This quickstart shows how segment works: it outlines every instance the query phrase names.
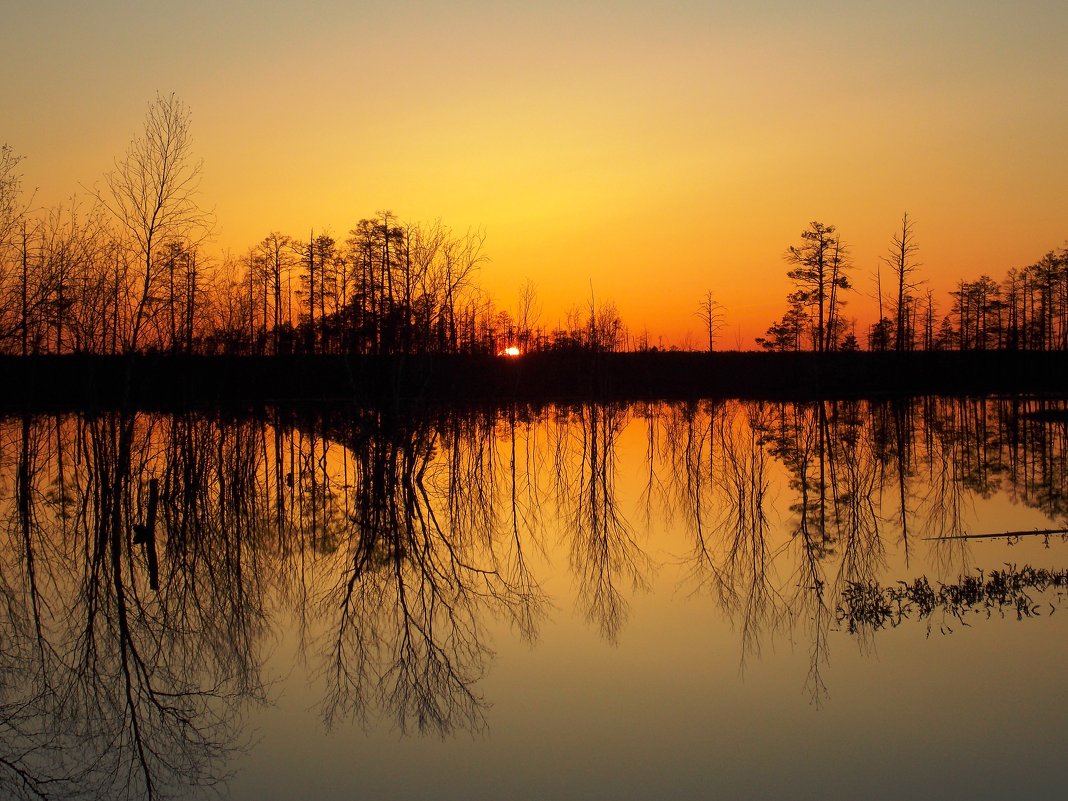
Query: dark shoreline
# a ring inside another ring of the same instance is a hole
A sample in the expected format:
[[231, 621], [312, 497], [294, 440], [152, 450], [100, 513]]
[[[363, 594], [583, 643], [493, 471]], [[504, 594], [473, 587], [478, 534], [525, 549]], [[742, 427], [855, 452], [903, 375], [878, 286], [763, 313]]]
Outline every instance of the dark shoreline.
[[[91, 410], [123, 407], [153, 409], [343, 400], [374, 404], [402, 401], [446, 404], [601, 400], [669, 400], [703, 398], [803, 399], [868, 398], [922, 395], [1068, 394], [1068, 352], [938, 351], [901, 353], [766, 353], [758, 352], [537, 353], [514, 359], [484, 356], [192, 356], [147, 354], [130, 357], [81, 355], [14, 357], [0, 355], [0, 409], [11, 411]], [[124, 391], [129, 371], [129, 392]]]

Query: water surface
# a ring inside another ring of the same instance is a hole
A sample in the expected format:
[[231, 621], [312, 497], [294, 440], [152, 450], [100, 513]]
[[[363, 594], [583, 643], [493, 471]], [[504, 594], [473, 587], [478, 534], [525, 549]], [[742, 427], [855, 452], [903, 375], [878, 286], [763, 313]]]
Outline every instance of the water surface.
[[0, 427], [3, 526], [0, 781], [16, 797], [582, 798], [1060, 797], [1058, 768], [1068, 703], [1057, 675], [1064, 663], [1068, 419], [1060, 402], [1012, 398], [985, 401], [928, 398], [879, 402], [596, 404], [459, 411], [338, 408], [233, 414], [63, 416], [8, 419]]

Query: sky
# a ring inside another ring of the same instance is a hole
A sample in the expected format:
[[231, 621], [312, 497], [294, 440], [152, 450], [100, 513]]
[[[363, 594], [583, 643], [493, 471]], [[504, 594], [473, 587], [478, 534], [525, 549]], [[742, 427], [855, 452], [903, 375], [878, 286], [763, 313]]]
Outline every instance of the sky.
[[914, 220], [922, 274], [945, 313], [954, 282], [1028, 265], [1068, 240], [1068, 4], [1062, 0], [845, 2], [507, 2], [227, 1], [156, 2], [7, 0], [0, 29], [0, 140], [22, 155], [22, 181], [42, 208], [87, 195], [138, 132], [155, 94], [175, 92], [191, 110], [194, 151], [203, 159], [202, 204], [216, 215], [212, 251], [241, 253], [274, 230], [305, 238], [312, 229], [343, 238], [358, 220], [387, 209], [403, 219], [484, 232], [487, 257], [478, 280], [502, 308], [514, 308], [528, 278], [537, 286], [543, 324], [554, 326], [571, 306], [613, 301], [633, 332], [648, 331], [653, 344], [701, 343], [698, 302], [710, 290], [726, 310], [720, 346], [747, 348], [784, 309], [789, 286], [783, 254], [813, 219], [836, 225], [856, 264], [847, 312], [862, 332], [875, 318], [875, 273], [904, 212]]

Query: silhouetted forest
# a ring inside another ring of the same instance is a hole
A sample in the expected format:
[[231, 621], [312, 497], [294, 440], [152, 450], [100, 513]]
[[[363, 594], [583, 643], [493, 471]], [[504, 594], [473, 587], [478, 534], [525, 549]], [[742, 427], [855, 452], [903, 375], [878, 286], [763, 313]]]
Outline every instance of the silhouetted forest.
[[280, 354], [264, 356], [157, 354], [0, 357], [0, 368], [7, 382], [0, 390], [0, 411], [66, 411], [128, 408], [170, 410], [348, 399], [357, 404], [393, 405], [415, 401], [430, 407], [468, 407], [512, 402], [665, 400], [743, 398], [793, 400], [898, 397], [927, 394], [988, 396], [1003, 393], [1062, 395], [1068, 391], [1068, 352], [934, 352], [906, 353], [744, 353], [738, 352], [532, 353], [518, 360], [487, 355], [445, 354], [358, 356]]
[[[874, 278], [879, 318], [859, 337], [856, 324], [845, 316], [844, 308], [854, 284], [852, 259], [835, 226], [813, 220], [801, 234], [801, 244], [789, 247], [784, 258], [792, 267], [787, 274], [796, 288], [787, 297], [788, 311], [756, 340], [765, 350], [784, 351], [814, 350], [820, 352], [866, 348], [873, 351], [960, 350], [1051, 351], [1068, 349], [1068, 247], [1049, 251], [1032, 265], [1010, 268], [1000, 282], [986, 274], [972, 281], [960, 280], [941, 311], [932, 291], [924, 286], [914, 221], [905, 213], [899, 229], [892, 236]], [[883, 284], [883, 269], [888, 277]]]
[[510, 346], [522, 350], [617, 350], [626, 342], [622, 323], [612, 304], [589, 304], [588, 314], [573, 313], [563, 327], [549, 332], [538, 326], [536, 291], [528, 285], [515, 314], [498, 310], [476, 283], [476, 271], [484, 259], [482, 232], [455, 233], [440, 223], [404, 223], [387, 210], [359, 221], [342, 238], [315, 231], [303, 238], [272, 231], [243, 254], [216, 259], [205, 256], [203, 245], [214, 223], [199, 201], [200, 164], [191, 152], [189, 110], [172, 94], [151, 103], [143, 131], [86, 200], [32, 214], [18, 174], [19, 157], [5, 146], [0, 155], [0, 351], [15, 355], [167, 353], [196, 354], [499, 354]]
[[[479, 288], [476, 274], [485, 257], [483, 232], [456, 232], [441, 223], [404, 222], [385, 210], [358, 221], [343, 235], [312, 231], [298, 236], [272, 230], [243, 253], [214, 257], [205, 250], [214, 222], [199, 198], [200, 164], [192, 150], [189, 110], [174, 95], [158, 97], [150, 104], [142, 131], [87, 196], [60, 207], [38, 211], [21, 185], [18, 153], [0, 147], [0, 353], [23, 356], [47, 354], [324, 355], [517, 354], [656, 350], [648, 333], [631, 332], [612, 302], [582, 301], [553, 326], [543, 324], [535, 285], [527, 283], [514, 308], [505, 308]], [[847, 246], [834, 225], [813, 221], [784, 255], [793, 287], [785, 313], [757, 343], [773, 351], [1068, 350], [1068, 249], [1052, 250], [1032, 265], [1012, 267], [1000, 281], [989, 276], [960, 281], [942, 310], [924, 284], [914, 223], [906, 213], [875, 277], [880, 319], [860, 332], [845, 310], [857, 273]], [[709, 290], [696, 309], [712, 351], [726, 311]]]

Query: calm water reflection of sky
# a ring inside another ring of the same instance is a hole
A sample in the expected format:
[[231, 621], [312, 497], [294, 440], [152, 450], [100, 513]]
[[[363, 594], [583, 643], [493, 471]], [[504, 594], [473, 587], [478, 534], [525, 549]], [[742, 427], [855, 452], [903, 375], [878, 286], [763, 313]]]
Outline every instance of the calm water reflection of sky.
[[[1062, 689], [1067, 621], [1063, 586], [1043, 589], [1025, 566], [1062, 572], [1068, 567], [1068, 541], [1063, 536], [969, 539], [960, 536], [1064, 527], [1068, 500], [1068, 422], [1041, 402], [930, 401], [791, 405], [750, 403], [554, 408], [495, 415], [288, 414], [229, 421], [209, 416], [14, 420], [0, 424], [0, 494], [4, 537], [0, 713], [8, 725], [0, 745], [27, 772], [101, 795], [151, 778], [162, 794], [193, 797], [183, 782], [228, 777], [228, 798], [594, 799], [696, 798], [1058, 798], [1068, 698]], [[129, 531], [147, 519], [153, 485], [158, 491], [159, 592], [149, 590], [149, 546], [131, 543]], [[997, 571], [1025, 594], [984, 584]], [[3, 787], [27, 794], [9, 770]]]
[[[489, 638], [495, 653], [478, 691], [490, 704], [482, 732], [402, 737], [388, 715], [323, 733], [319, 710], [325, 687], [314, 657], [294, 667], [292, 633], [276, 649], [275, 671], [290, 672], [276, 703], [253, 716], [261, 741], [239, 764], [234, 797], [409, 798], [946, 798], [1057, 798], [1068, 700], [1062, 688], [1068, 615], [1050, 612], [1058, 592], [1037, 593], [1040, 617], [1018, 621], [1015, 611], [968, 613], [962, 621], [939, 613], [863, 636], [852, 635], [832, 619], [818, 645], [812, 615], [786, 611], [761, 625], [755, 641], [745, 646], [738, 616], [727, 616], [714, 592], [697, 586], [691, 575], [692, 532], [683, 514], [665, 518], [660, 510], [648, 524], [633, 522], [634, 536], [655, 568], [647, 573], [648, 589], [623, 588], [629, 611], [614, 643], [584, 613], [570, 558], [567, 525], [551, 524], [540, 535], [544, 553], [533, 550], [534, 571], [552, 604], [533, 644], [504, 622], [491, 624]], [[916, 520], [906, 561], [895, 516], [896, 487], [880, 493], [887, 565], [875, 572], [885, 585], [926, 574], [932, 583], [955, 581], [963, 573], [1027, 564], [1051, 568], [1065, 566], [1068, 542], [1036, 539], [927, 543]], [[790, 542], [796, 496], [781, 461], [769, 462], [769, 535], [775, 542], [777, 586], [784, 604], [793, 590]], [[618, 503], [628, 522], [644, 519], [646, 429], [641, 421], [631, 420], [616, 441]], [[1048, 527], [1049, 518], [999, 492], [987, 498], [966, 492], [963, 532], [978, 533]], [[908, 482], [914, 502], [928, 494], [930, 478], [918, 467]], [[814, 659], [823, 690], [814, 688]]]

